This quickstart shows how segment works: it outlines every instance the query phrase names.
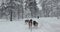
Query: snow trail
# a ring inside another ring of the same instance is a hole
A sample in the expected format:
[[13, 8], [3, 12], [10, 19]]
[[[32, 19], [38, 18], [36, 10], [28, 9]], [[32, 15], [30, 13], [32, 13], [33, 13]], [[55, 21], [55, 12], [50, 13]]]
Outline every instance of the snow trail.
[[28, 25], [26, 25], [24, 21], [25, 19], [17, 21], [13, 21], [11, 22], [6, 20], [4, 21], [5, 20], [0, 20], [0, 32], [60, 32], [60, 19], [52, 18], [41, 18], [39, 19], [33, 18], [33, 20], [36, 20], [39, 24], [37, 29], [33, 27], [32, 26], [32, 30], [30, 29], [29, 29]]

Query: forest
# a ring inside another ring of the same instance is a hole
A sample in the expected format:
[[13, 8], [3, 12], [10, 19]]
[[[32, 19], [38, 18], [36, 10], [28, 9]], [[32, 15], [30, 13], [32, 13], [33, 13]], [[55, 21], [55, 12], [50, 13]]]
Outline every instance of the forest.
[[38, 16], [41, 17], [59, 17], [60, 15], [60, 0], [1, 0], [0, 3], [0, 19], [10, 19], [10, 21], [18, 19], [29, 18], [37, 18]]

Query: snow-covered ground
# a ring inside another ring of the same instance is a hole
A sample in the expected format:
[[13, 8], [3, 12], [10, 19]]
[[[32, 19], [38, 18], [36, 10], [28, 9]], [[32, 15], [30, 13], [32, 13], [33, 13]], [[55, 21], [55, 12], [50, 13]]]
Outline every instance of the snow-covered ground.
[[54, 17], [53, 18], [49, 17], [50, 18], [43, 18], [37, 19], [33, 18], [33, 20], [36, 20], [39, 24], [38, 28], [37, 29], [33, 28], [32, 29], [32, 30], [27, 27], [29, 26], [25, 24], [24, 21], [25, 19], [17, 21], [12, 21], [12, 22], [2, 19], [4, 20], [0, 20], [0, 32], [60, 32], [60, 19], [58, 19]]

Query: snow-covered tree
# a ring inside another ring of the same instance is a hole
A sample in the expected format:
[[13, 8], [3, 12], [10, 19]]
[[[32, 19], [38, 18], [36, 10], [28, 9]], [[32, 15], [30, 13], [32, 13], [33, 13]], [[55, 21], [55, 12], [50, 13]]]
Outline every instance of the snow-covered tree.
[[[3, 3], [0, 8], [1, 15], [0, 13], [1, 17], [5, 18], [3, 17], [7, 17], [8, 19], [8, 15], [12, 21], [12, 19], [17, 19], [22, 18], [22, 16], [23, 4], [22, 6], [23, 2], [22, 0], [17, 1], [19, 0], [11, 0], [6, 3]], [[7, 16], [2, 16], [4, 15], [6, 15]], [[5, 11], [4, 13], [2, 12]], [[2, 14], [3, 14], [3, 15], [2, 15]]]
[[[57, 0], [43, 0], [42, 5], [42, 9], [45, 17], [49, 17], [51, 13], [52, 12], [56, 9], [54, 8], [57, 8]], [[57, 9], [56, 10], [57, 12]]]
[[36, 17], [39, 10], [38, 11], [36, 0], [27, 0], [26, 3], [26, 8], [29, 8], [31, 12], [31, 16], [34, 17]]

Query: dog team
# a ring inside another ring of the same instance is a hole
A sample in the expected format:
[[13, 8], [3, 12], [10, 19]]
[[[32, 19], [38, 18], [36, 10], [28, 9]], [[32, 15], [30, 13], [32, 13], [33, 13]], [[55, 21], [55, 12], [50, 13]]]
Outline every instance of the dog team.
[[37, 27], [38, 27], [38, 22], [34, 20], [34, 22], [31, 18], [30, 20], [25, 20], [25, 23], [28, 24], [29, 28], [32, 28], [32, 26]]

